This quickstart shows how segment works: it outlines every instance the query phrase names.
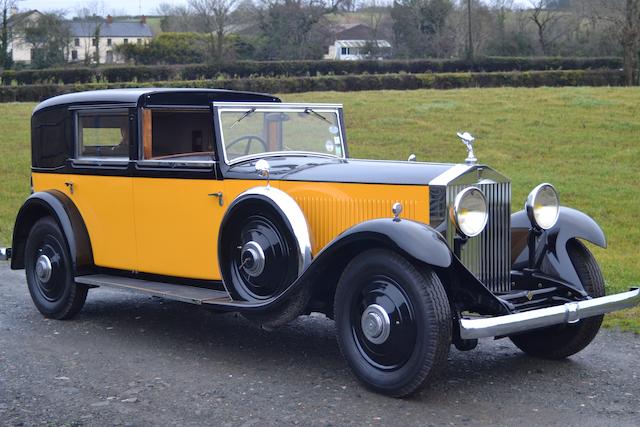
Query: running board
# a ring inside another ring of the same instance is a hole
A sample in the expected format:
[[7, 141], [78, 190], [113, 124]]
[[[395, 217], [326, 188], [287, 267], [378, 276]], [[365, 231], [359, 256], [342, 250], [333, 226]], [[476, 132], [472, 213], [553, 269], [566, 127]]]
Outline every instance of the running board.
[[196, 304], [206, 304], [231, 306], [242, 305], [241, 301], [234, 303], [227, 292], [205, 288], [191, 286], [150, 281], [118, 276], [101, 274], [91, 275], [77, 276], [75, 279], [76, 283], [99, 287], [101, 286], [131, 290], [169, 299]]

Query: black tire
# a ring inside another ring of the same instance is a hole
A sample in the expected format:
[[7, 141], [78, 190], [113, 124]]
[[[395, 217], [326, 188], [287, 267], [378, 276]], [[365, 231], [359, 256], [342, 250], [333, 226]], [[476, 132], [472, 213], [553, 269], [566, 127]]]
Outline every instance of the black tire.
[[[66, 240], [55, 220], [50, 217], [44, 217], [36, 222], [31, 229], [27, 239], [25, 250], [25, 264], [26, 276], [29, 292], [36, 307], [45, 317], [59, 320], [72, 318], [81, 310], [86, 299], [88, 288], [75, 283], [71, 260]], [[38, 260], [42, 260], [41, 266], [37, 268]], [[46, 259], [50, 268], [41, 267], [47, 264]], [[50, 272], [47, 278], [47, 271]]]
[[[510, 337], [513, 343], [524, 352], [529, 355], [540, 358], [558, 360], [566, 358], [584, 349], [596, 336], [601, 326], [604, 315], [583, 319], [573, 324], [559, 325]], [[589, 295], [593, 297], [600, 297], [605, 295], [605, 283], [600, 269], [595, 259], [589, 250], [578, 240], [572, 239], [567, 244], [568, 253], [582, 284]]]
[[[334, 303], [334, 313], [337, 330], [337, 341], [344, 357], [357, 378], [374, 391], [396, 397], [408, 396], [423, 387], [445, 364], [450, 347], [452, 322], [450, 308], [446, 293], [438, 277], [432, 270], [423, 267], [419, 268], [393, 251], [382, 249], [372, 249], [357, 256], [346, 267], [338, 283]], [[362, 325], [365, 311], [376, 305], [384, 310], [388, 317], [388, 337], [381, 343], [372, 342], [365, 334]]]

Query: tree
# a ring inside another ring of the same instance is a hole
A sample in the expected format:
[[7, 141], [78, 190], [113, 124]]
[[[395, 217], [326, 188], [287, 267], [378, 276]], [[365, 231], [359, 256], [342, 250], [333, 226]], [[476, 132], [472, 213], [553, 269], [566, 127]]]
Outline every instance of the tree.
[[197, 29], [198, 24], [193, 12], [187, 6], [179, 5], [174, 5], [166, 3], [161, 3], [157, 8], [157, 14], [162, 17], [160, 25], [163, 32], [191, 32]]
[[32, 51], [32, 66], [35, 68], [45, 68], [60, 65], [66, 62], [67, 54], [67, 50], [70, 43], [71, 33], [62, 13], [52, 12], [43, 14], [36, 20], [25, 25], [23, 29], [25, 43], [31, 47]]
[[10, 68], [12, 64], [11, 54], [9, 51], [10, 36], [9, 27], [9, 21], [11, 10], [15, 8], [18, 0], [0, 0], [0, 6], [2, 9], [2, 19], [0, 33], [0, 67], [5, 68]]
[[448, 52], [443, 45], [445, 34], [447, 19], [452, 11], [454, 6], [451, 0], [395, 0], [390, 14], [393, 20], [393, 29], [400, 54], [404, 56], [417, 57], [425, 57], [429, 56], [440, 57], [447, 56]]
[[101, 60], [100, 49], [100, 45], [103, 21], [102, 15], [104, 10], [103, 3], [97, 2], [90, 2], [85, 6], [80, 9], [75, 19], [78, 21], [83, 35], [91, 35], [91, 43], [84, 46], [85, 51], [84, 60], [88, 66], [92, 60], [96, 65], [100, 65]]
[[195, 14], [200, 20], [203, 26], [204, 31], [210, 34], [212, 57], [220, 62], [224, 59], [224, 49], [225, 47], [224, 40], [229, 24], [230, 15], [237, 4], [237, 0], [189, 0], [189, 4]]
[[543, 55], [548, 55], [550, 46], [549, 34], [553, 28], [562, 18], [562, 11], [557, 8], [557, 1], [551, 0], [528, 0], [531, 6], [530, 13], [530, 19], [535, 25], [540, 46]]
[[264, 0], [264, 6], [260, 14], [261, 56], [265, 59], [312, 59], [321, 57], [324, 38], [319, 32], [319, 23], [327, 14], [334, 13], [339, 9], [342, 0]]

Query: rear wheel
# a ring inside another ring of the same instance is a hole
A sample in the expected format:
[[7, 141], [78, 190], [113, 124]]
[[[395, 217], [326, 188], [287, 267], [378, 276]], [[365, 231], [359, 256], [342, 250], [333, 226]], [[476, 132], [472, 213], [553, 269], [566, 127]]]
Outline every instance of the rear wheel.
[[31, 297], [37, 309], [46, 317], [56, 319], [69, 319], [78, 313], [83, 306], [86, 298], [88, 288], [75, 283], [68, 247], [65, 239], [57, 223], [51, 217], [46, 217], [37, 221], [32, 228], [27, 239], [25, 250], [25, 266], [27, 283]]
[[351, 261], [340, 278], [335, 295], [334, 310], [338, 341], [341, 351], [357, 378], [373, 390], [396, 397], [408, 396], [421, 388], [445, 363], [451, 343], [451, 320], [449, 302], [439, 279], [434, 272], [426, 268], [418, 268], [397, 253], [382, 249], [374, 249], [361, 254]]
[[[510, 337], [513, 343], [524, 352], [532, 356], [548, 359], [563, 359], [581, 351], [595, 338], [601, 326], [604, 316], [601, 315], [584, 319], [572, 324], [559, 325]], [[592, 297], [600, 297], [605, 295], [604, 279], [597, 263], [590, 251], [580, 242], [574, 239], [568, 242], [567, 250], [570, 258], [575, 268], [579, 278], [586, 292]]]

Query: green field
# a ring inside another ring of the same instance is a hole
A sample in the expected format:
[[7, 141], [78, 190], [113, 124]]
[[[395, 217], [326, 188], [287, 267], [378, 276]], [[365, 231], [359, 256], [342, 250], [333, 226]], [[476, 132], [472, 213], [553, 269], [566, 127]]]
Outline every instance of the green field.
[[[563, 204], [585, 211], [600, 223], [608, 237], [609, 249], [592, 248], [603, 269], [610, 292], [626, 290], [629, 284], [640, 284], [640, 263], [639, 258], [640, 229], [637, 218], [640, 212], [640, 88], [506, 88], [439, 91], [432, 90], [294, 94], [282, 96], [284, 101], [339, 102], [344, 104], [348, 137], [352, 157], [383, 159], [405, 159], [414, 152], [420, 161], [461, 162], [467, 153], [455, 136], [457, 130], [468, 130], [477, 137], [476, 154], [480, 162], [488, 164], [509, 176], [513, 182], [513, 209], [520, 209], [528, 192], [540, 182], [547, 181], [557, 186]], [[34, 104], [0, 104], [0, 175], [4, 181], [0, 191], [0, 244], [9, 244], [12, 222], [19, 207], [29, 190], [29, 116]], [[640, 333], [640, 308], [608, 316], [607, 324]]]

